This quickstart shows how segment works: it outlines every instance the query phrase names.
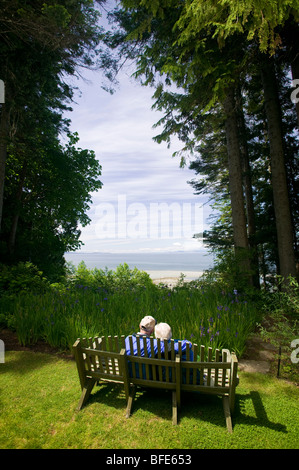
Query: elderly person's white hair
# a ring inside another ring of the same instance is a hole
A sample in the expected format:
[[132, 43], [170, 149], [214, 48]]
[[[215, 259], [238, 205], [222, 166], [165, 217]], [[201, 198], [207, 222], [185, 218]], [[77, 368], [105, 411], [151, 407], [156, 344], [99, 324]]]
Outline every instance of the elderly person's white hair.
[[155, 326], [155, 337], [158, 339], [165, 339], [170, 340], [172, 336], [172, 334], [171, 327], [166, 323], [160, 323]]

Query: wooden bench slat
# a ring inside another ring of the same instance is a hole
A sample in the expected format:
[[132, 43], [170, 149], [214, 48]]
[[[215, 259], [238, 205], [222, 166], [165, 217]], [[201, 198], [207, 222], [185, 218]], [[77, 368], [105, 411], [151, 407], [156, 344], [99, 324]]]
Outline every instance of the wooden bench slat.
[[[140, 343], [140, 341], [137, 341], [137, 350], [138, 356], [141, 356]], [[139, 364], [139, 375], [141, 378], [142, 374], [142, 366], [140, 362]], [[131, 351], [132, 353], [132, 348]]]
[[[163, 340], [164, 350], [164, 356], [165, 360], [168, 360], [169, 356], [169, 345], [170, 345], [166, 339]], [[166, 382], [170, 382], [170, 371], [169, 367], [166, 367]]]
[[205, 358], [205, 347], [206, 346], [202, 345], [200, 347], [200, 362], [204, 362]]
[[[220, 369], [216, 368], [215, 369], [214, 381], [215, 385], [218, 385], [219, 370]], [[218, 349], [216, 349], [215, 354], [215, 362], [219, 362], [220, 352], [220, 350]]]
[[[226, 378], [226, 372], [223, 366], [222, 375], [222, 386], [225, 386]], [[222, 350], [222, 359], [223, 363], [226, 363], [227, 359], [227, 352], [224, 350]]]
[[157, 362], [158, 368], [158, 379], [159, 381], [163, 381], [163, 371], [160, 360], [161, 360], [161, 341], [162, 340], [158, 339], [157, 340], [158, 358], [159, 362]]
[[[147, 338], [144, 336], [143, 335], [143, 339], [144, 357], [146, 358], [148, 357], [147, 340], [146, 342]], [[150, 372], [149, 365], [147, 364], [145, 365], [145, 369], [146, 379], [149, 380], [150, 378]], [[136, 342], [139, 343], [139, 341]]]
[[[208, 349], [208, 356], [207, 360], [210, 364], [212, 361], [212, 349], [210, 346]], [[207, 377], [207, 385], [210, 386], [211, 384], [211, 370], [209, 367]]]

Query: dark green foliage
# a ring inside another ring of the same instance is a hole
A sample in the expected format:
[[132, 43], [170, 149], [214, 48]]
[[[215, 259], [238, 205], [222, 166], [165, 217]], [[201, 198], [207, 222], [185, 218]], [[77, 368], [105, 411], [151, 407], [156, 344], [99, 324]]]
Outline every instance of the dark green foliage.
[[96, 291], [103, 289], [107, 292], [113, 293], [117, 291], [124, 291], [127, 289], [133, 289], [141, 286], [150, 288], [153, 284], [151, 278], [146, 272], [138, 270], [137, 268], [132, 269], [125, 263], [117, 267], [115, 271], [109, 270], [107, 267], [105, 270], [96, 268], [92, 269], [88, 269], [83, 261], [82, 261], [66, 279], [66, 285], [69, 287], [78, 287], [78, 286]]
[[[230, 247], [249, 249], [249, 256], [252, 266], [247, 271], [252, 271], [254, 285], [259, 287], [259, 276], [266, 283], [266, 275], [273, 272], [295, 274], [295, 261], [298, 257], [298, 124], [295, 107], [291, 100], [290, 68], [294, 78], [299, 78], [296, 66], [298, 27], [295, 19], [298, 15], [298, 7], [289, 10], [286, 6], [272, 7], [268, 2], [253, 2], [249, 5], [226, 2], [225, 7], [212, 2], [179, 2], [174, 0], [147, 2], [123, 0], [111, 17], [118, 27], [118, 31], [110, 41], [110, 47], [117, 48], [120, 57], [134, 57], [137, 62], [135, 77], [155, 88], [153, 107], [164, 114], [155, 127], [162, 126], [162, 131], [154, 138], [158, 143], [165, 142], [170, 143], [173, 136], [179, 137], [184, 146], [176, 155], [180, 156], [180, 164], [184, 165], [191, 159], [190, 167], [197, 175], [190, 183], [198, 194], [207, 194], [213, 202], [216, 214], [212, 228], [204, 234], [206, 241], [214, 251], [218, 251], [222, 261], [229, 251], [228, 263], [239, 263], [238, 256], [231, 260]], [[262, 78], [265, 65], [273, 68], [271, 100], [276, 100], [276, 88], [278, 92], [280, 115], [267, 105], [270, 98]], [[233, 98], [232, 108], [236, 114], [238, 130], [234, 133], [227, 126], [230, 116], [225, 105], [228, 95]], [[242, 180], [246, 217], [244, 221], [241, 199], [240, 179]], [[282, 130], [274, 136], [268, 125]], [[240, 157], [235, 154], [231, 149], [239, 149]], [[280, 177], [286, 169], [286, 180]], [[269, 60], [268, 51], [273, 56]], [[292, 216], [290, 221], [289, 206]]]
[[11, 296], [11, 295], [26, 291], [32, 293], [36, 292], [40, 293], [46, 290], [50, 285], [48, 281], [41, 271], [30, 262], [21, 262], [16, 265], [8, 266], [0, 264], [0, 297], [4, 296]]
[[51, 281], [60, 280], [65, 273], [63, 256], [66, 251], [74, 250], [80, 246], [78, 224], [85, 226], [90, 221], [86, 213], [91, 202], [91, 193], [101, 188], [100, 176], [101, 167], [93, 151], [77, 148], [78, 135], [69, 133], [70, 122], [62, 116], [65, 110], [70, 110], [74, 89], [68, 82], [68, 77], [76, 75], [80, 67], [97, 67], [101, 49], [102, 29], [99, 23], [100, 14], [96, 6], [104, 2], [63, 0], [56, 2], [22, 2], [14, 0], [2, 2], [0, 25], [3, 30], [0, 40], [0, 78], [4, 80], [6, 93], [5, 102], [0, 108], [0, 222], [1, 226], [0, 249], [1, 260], [9, 264], [30, 260], [42, 270]]

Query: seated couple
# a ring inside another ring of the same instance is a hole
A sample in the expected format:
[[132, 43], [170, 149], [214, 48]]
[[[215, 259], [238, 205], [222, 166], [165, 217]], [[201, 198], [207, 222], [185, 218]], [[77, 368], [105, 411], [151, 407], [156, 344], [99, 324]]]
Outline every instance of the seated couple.
[[[157, 357], [158, 353], [158, 339], [162, 340], [166, 339], [169, 343], [172, 336], [172, 332], [170, 326], [166, 323], [161, 323], [157, 324], [156, 320], [151, 316], [146, 316], [141, 320], [138, 333], [131, 335], [131, 341], [129, 336], [125, 338], [126, 351], [127, 355], [131, 355], [138, 356], [138, 341], [139, 343], [140, 356], [145, 356], [144, 349], [144, 337], [146, 340], [146, 345], [148, 357], [152, 357], [152, 343], [154, 347], [154, 357]], [[189, 348], [189, 360], [193, 362], [192, 342], [185, 340], [181, 340], [181, 360], [186, 361], [187, 355], [187, 351]], [[179, 340], [174, 340], [174, 350], [177, 355], [179, 352]], [[182, 368], [182, 382], [186, 383], [186, 368]], [[163, 355], [164, 352], [164, 342], [160, 341], [160, 350]], [[139, 378], [139, 373], [137, 365], [135, 363], [136, 377]], [[132, 364], [129, 362], [129, 373], [132, 377]], [[155, 338], [151, 342], [150, 337], [154, 332]], [[199, 383], [199, 371], [197, 371], [197, 383]], [[143, 376], [145, 377], [145, 369], [142, 365]], [[189, 376], [192, 381], [192, 370], [190, 370]], [[163, 380], [165, 380], [165, 370], [163, 370]], [[150, 376], [152, 375], [150, 371]]]
[[[157, 321], [151, 316], [146, 316], [141, 320], [138, 333], [132, 335], [133, 355], [138, 355], [138, 342], [139, 340], [140, 351], [140, 355], [144, 357], [144, 336], [146, 339], [146, 344], [148, 356], [150, 358], [152, 353], [150, 337], [154, 332], [155, 338], [153, 342], [155, 357], [158, 355], [158, 339], [163, 340], [165, 339], [170, 342], [172, 335], [171, 327], [166, 323], [161, 323], [157, 324]], [[182, 360], [186, 360], [186, 351], [189, 347], [190, 353], [189, 355], [191, 362], [193, 359], [192, 342], [185, 340], [181, 340]], [[132, 354], [130, 341], [128, 336], [125, 340], [127, 356]], [[178, 348], [179, 348], [178, 340], [174, 340], [174, 347], [175, 353], [179, 352]], [[161, 353], [164, 353], [164, 342], [162, 340], [160, 346]]]

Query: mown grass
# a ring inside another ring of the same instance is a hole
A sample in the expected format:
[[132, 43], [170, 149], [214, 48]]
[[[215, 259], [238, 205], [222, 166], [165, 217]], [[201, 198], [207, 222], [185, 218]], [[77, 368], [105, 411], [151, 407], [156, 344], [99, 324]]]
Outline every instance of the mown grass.
[[237, 388], [236, 405], [233, 421], [234, 430], [232, 436], [227, 432], [220, 398], [216, 397], [192, 394], [183, 395], [178, 427], [171, 425], [171, 396], [168, 392], [154, 391], [140, 392], [135, 400], [132, 417], [125, 419], [125, 397], [121, 386], [113, 384], [105, 385], [95, 388], [87, 405], [79, 412], [75, 412], [80, 395], [80, 389], [75, 362], [52, 355], [23, 351], [6, 351], [5, 364], [0, 364], [0, 449], [279, 449], [299, 449], [299, 411], [298, 407], [299, 389], [294, 385], [266, 375], [240, 372], [240, 382]]

